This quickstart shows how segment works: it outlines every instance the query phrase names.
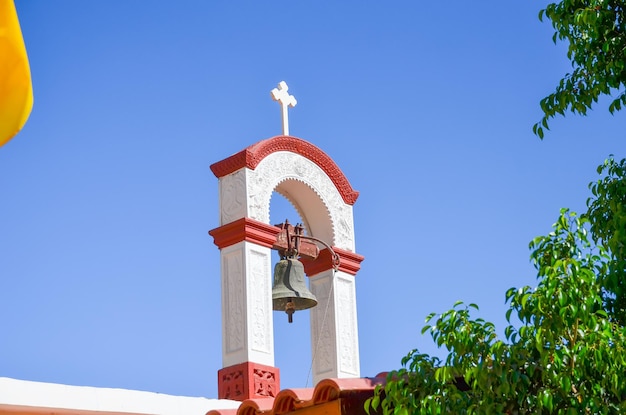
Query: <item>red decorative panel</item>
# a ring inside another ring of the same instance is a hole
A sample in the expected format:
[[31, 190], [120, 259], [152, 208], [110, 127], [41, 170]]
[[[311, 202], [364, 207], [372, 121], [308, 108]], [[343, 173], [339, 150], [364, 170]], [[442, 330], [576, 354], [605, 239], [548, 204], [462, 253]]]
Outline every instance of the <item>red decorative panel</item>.
[[253, 369], [254, 393], [255, 397], [275, 397], [279, 391], [279, 386], [277, 383], [277, 373], [278, 369], [274, 368], [265, 369], [257, 367]]
[[280, 380], [279, 369], [271, 366], [262, 365], [252, 362], [246, 362], [218, 370], [218, 398], [242, 401], [247, 399], [262, 398], [275, 398], [280, 389]]
[[306, 141], [295, 137], [287, 136], [277, 136], [256, 143], [237, 153], [225, 159], [210, 166], [213, 173], [219, 178], [234, 172], [244, 167], [254, 170], [261, 161], [270, 154], [279, 151], [289, 151], [300, 155], [310, 160], [320, 167], [330, 178], [346, 203], [353, 206], [358, 197], [359, 193], [352, 188], [346, 177], [333, 160], [325, 153], [317, 147]]
[[245, 385], [245, 368], [238, 367], [240, 365], [222, 369], [218, 371], [218, 399], [227, 399], [243, 401], [249, 397], [246, 396]]

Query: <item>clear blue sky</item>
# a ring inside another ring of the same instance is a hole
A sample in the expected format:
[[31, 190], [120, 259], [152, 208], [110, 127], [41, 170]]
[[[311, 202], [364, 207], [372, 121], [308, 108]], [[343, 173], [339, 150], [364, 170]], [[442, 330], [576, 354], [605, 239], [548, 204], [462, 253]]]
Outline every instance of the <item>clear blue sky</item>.
[[[219, 253], [207, 231], [218, 226], [218, 183], [208, 166], [258, 141], [280, 133], [280, 110], [268, 92], [284, 79], [299, 102], [290, 114], [291, 134], [314, 143], [334, 159], [361, 195], [354, 208], [357, 252], [367, 257], [356, 279], [362, 376], [397, 368], [401, 359], [412, 347], [439, 354], [428, 338], [418, 335], [427, 313], [445, 311], [458, 299], [479, 303], [482, 315], [504, 330], [504, 293], [509, 287], [535, 284], [527, 246], [532, 237], [549, 232], [561, 206], [582, 211], [596, 167], [611, 153], [623, 158], [626, 132], [623, 113], [610, 116], [606, 99], [587, 117], [557, 118], [543, 143], [531, 134], [531, 125], [541, 117], [538, 103], [570, 68], [563, 45], [553, 46], [551, 26], [536, 19], [543, 2], [523, 1], [446, 2], [192, 1], [15, 1], [30, 59], [35, 97], [33, 112], [23, 131], [0, 150], [0, 376], [70, 384], [127, 388], [186, 395], [217, 396], [216, 373], [221, 367]], [[284, 387], [305, 387], [310, 359], [307, 312], [301, 312], [289, 328], [282, 313], [275, 316], [277, 352]], [[282, 222], [289, 213], [278, 196], [273, 199], [272, 222]]]

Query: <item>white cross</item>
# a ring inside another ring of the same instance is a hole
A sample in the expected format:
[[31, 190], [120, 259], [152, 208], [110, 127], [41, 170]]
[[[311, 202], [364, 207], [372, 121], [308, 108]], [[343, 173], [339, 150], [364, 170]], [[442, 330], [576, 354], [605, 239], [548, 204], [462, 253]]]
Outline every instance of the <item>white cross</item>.
[[288, 87], [285, 81], [281, 81], [276, 88], [272, 89], [271, 94], [273, 100], [278, 101], [281, 106], [282, 111], [282, 115], [283, 135], [287, 136], [289, 135], [288, 116], [288, 107], [294, 107], [298, 103], [293, 95], [289, 95], [288, 91]]

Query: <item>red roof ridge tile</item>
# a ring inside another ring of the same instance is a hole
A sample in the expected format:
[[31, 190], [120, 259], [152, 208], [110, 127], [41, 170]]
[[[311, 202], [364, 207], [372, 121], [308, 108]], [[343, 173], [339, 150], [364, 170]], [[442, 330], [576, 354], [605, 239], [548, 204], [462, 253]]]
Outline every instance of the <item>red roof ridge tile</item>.
[[309, 406], [313, 404], [313, 400], [314, 388], [298, 388], [296, 389], [287, 389], [280, 391], [274, 400], [273, 411], [273, 415], [278, 415], [293, 411], [295, 409], [301, 408], [305, 406]]
[[270, 398], [259, 398], [247, 399], [243, 401], [237, 412], [237, 415], [254, 415], [260, 413], [269, 413], [273, 412], [275, 398], [268, 397]]
[[212, 410], [205, 415], [282, 415], [300, 409], [330, 402], [345, 397], [368, 394], [372, 394], [376, 386], [384, 384], [386, 380], [382, 375], [372, 378], [330, 378], [322, 380], [313, 388], [294, 388], [281, 390], [275, 398], [257, 398], [244, 400], [238, 410]]
[[381, 377], [377, 378], [331, 378], [322, 380], [316, 385], [313, 399], [315, 404], [328, 402], [339, 398], [350, 392], [373, 392], [376, 386], [385, 382], [385, 378]]
[[238, 409], [215, 409], [213, 410], [209, 411], [205, 414], [207, 415], [235, 415], [238, 413]]

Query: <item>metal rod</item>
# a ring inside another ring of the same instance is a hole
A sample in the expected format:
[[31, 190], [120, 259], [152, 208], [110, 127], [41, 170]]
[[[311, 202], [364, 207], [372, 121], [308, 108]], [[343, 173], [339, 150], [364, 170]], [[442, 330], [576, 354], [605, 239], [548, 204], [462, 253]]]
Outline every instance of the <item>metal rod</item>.
[[340, 258], [335, 252], [330, 245], [325, 242], [322, 240], [311, 236], [303, 235], [298, 235], [295, 237], [299, 238], [303, 238], [311, 240], [318, 242], [322, 244], [331, 252], [333, 259], [333, 269], [336, 271], [340, 264]]

